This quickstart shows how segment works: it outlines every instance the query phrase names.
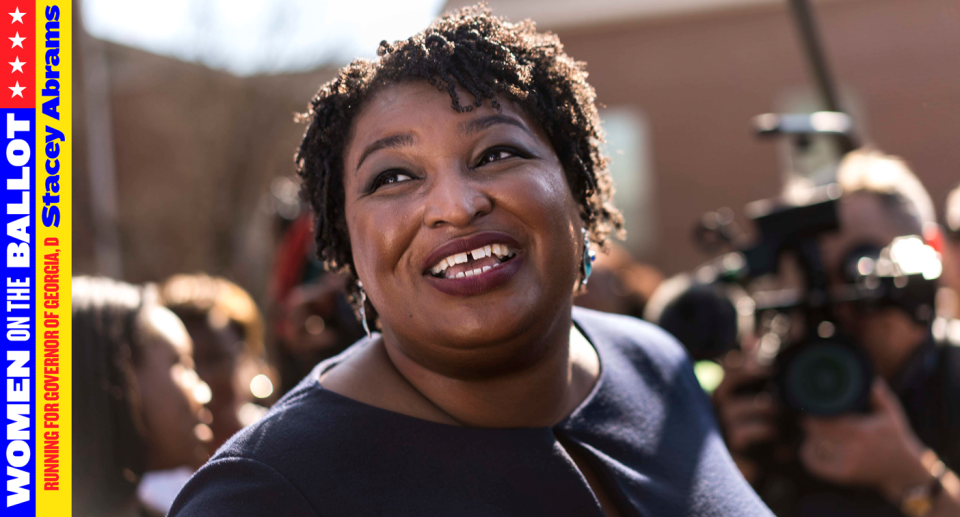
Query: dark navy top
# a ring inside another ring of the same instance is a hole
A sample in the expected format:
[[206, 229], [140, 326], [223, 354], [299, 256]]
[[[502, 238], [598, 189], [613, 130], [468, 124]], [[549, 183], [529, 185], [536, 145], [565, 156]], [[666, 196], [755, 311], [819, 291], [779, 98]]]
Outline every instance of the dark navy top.
[[771, 514], [736, 469], [720, 437], [709, 400], [696, 381], [687, 355], [670, 335], [640, 320], [576, 308], [573, 321], [597, 350], [601, 366], [600, 376], [591, 393], [570, 416], [552, 428], [493, 429], [461, 427], [435, 423], [376, 408], [324, 389], [318, 382], [319, 375], [355, 351], [362, 343], [323, 363], [272, 408], [265, 418], [234, 436], [191, 478], [171, 508], [171, 517], [249, 516], [272, 515], [289, 517], [302, 516], [603, 516], [597, 498], [563, 446], [575, 447], [593, 468], [619, 511], [625, 516], [767, 516]]

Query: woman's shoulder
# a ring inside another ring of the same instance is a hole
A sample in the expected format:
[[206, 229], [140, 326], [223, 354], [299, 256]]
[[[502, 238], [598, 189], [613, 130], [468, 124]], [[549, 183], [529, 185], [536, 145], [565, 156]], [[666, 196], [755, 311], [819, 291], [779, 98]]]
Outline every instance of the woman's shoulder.
[[[638, 400], [643, 400], [646, 406], [641, 409], [635, 408], [630, 411], [647, 415], [666, 413], [671, 405], [678, 404], [696, 413], [708, 406], [705, 395], [696, 379], [689, 355], [678, 341], [667, 332], [652, 324], [632, 317], [605, 313], [579, 308], [574, 311], [574, 321], [596, 349], [601, 360], [601, 386], [594, 401], [600, 406], [624, 403], [630, 406]], [[710, 426], [711, 422], [703, 421], [704, 425]]]
[[307, 495], [318, 487], [335, 485], [334, 473], [353, 462], [350, 453], [362, 447], [363, 436], [355, 431], [371, 424], [370, 409], [322, 388], [317, 380], [324, 364], [320, 364], [315, 370], [284, 396], [257, 422], [243, 429], [226, 442], [191, 479], [178, 496], [170, 516], [233, 515], [317, 515], [312, 503], [314, 498]]
[[[676, 339], [654, 325], [634, 318], [600, 313], [581, 309], [574, 312], [574, 320], [597, 349], [602, 365], [601, 381], [590, 399], [561, 425], [565, 431], [604, 453], [600, 460], [635, 484], [636, 489], [624, 494], [643, 513], [659, 515], [768, 515], [760, 501], [738, 472], [723, 443], [708, 397], [697, 381], [688, 355]], [[650, 489], [649, 480], [657, 480], [657, 489]]]
[[573, 313], [573, 320], [590, 341], [607, 360], [624, 360], [648, 363], [657, 368], [673, 371], [690, 366], [689, 356], [680, 343], [670, 334], [654, 324], [629, 316], [606, 313], [583, 308], [575, 307]]
[[229, 515], [238, 517], [268, 515], [280, 515], [292, 517], [316, 517], [319, 513], [310, 499], [305, 495], [304, 487], [269, 465], [253, 459], [237, 457], [225, 457], [218, 459], [213, 459], [198, 471], [194, 475], [177, 496], [168, 515], [172, 517], [205, 517], [211, 515]]
[[211, 460], [236, 457], [253, 459], [274, 466], [281, 466], [296, 458], [302, 457], [305, 442], [309, 440], [311, 453], [321, 455], [328, 453], [324, 444], [336, 443], [351, 437], [344, 430], [351, 428], [343, 424], [353, 420], [362, 421], [370, 418], [364, 406], [323, 388], [319, 381], [320, 374], [329, 364], [325, 362], [320, 364], [293, 389], [276, 402], [260, 420], [237, 433], [218, 450]]
[[[181, 517], [211, 515], [258, 515], [262, 514], [312, 516], [317, 514], [303, 494], [300, 480], [304, 469], [302, 445], [313, 428], [322, 421], [322, 414], [329, 411], [307, 383], [312, 374], [277, 402], [261, 420], [243, 429], [226, 442], [207, 463], [196, 472], [178, 495], [170, 512], [171, 516]], [[309, 447], [312, 460], [323, 455], [322, 448]]]

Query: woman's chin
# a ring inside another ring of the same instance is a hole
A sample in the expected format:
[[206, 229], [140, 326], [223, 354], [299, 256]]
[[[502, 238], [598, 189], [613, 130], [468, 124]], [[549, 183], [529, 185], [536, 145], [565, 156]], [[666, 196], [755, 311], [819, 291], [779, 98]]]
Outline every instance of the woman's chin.
[[529, 303], [516, 304], [505, 302], [460, 307], [450, 311], [442, 311], [426, 321], [429, 327], [419, 329], [402, 329], [406, 334], [420, 336], [416, 341], [423, 343], [425, 336], [427, 345], [415, 345], [413, 350], [405, 350], [405, 355], [435, 371], [441, 371], [455, 377], [486, 376], [490, 374], [503, 374], [520, 368], [542, 355], [543, 351], [538, 349], [537, 344], [542, 343], [543, 334], [549, 330], [543, 308]]
[[519, 338], [537, 326], [543, 319], [544, 312], [543, 293], [538, 289], [533, 288], [525, 290], [504, 290], [501, 296], [489, 296], [473, 300], [461, 300], [457, 303], [445, 303], [424, 312], [429, 315], [421, 320], [426, 333], [432, 336], [431, 341], [442, 343], [449, 347], [463, 350], [493, 346], [500, 342]]

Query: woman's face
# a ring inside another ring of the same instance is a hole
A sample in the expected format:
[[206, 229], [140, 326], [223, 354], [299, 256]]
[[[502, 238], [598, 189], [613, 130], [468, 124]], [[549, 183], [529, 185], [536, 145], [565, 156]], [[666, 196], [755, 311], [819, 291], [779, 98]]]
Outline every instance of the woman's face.
[[244, 390], [238, 374], [238, 367], [243, 351], [243, 337], [239, 331], [230, 324], [220, 326], [211, 324], [210, 318], [204, 317], [183, 318], [183, 321], [194, 346], [192, 356], [196, 371], [202, 381], [209, 386], [211, 393], [210, 400], [204, 405], [210, 410], [213, 419], [210, 425], [214, 438], [208, 445], [208, 452], [212, 453], [229, 438], [243, 427], [237, 415], [240, 406], [251, 398], [249, 388]]
[[[390, 86], [373, 95], [357, 117], [345, 150], [344, 177], [347, 223], [356, 269], [370, 300], [379, 313], [385, 334], [394, 339], [406, 356], [433, 368], [463, 369], [502, 368], [511, 361], [528, 361], [537, 351], [524, 347], [568, 315], [582, 246], [580, 210], [567, 184], [561, 165], [544, 132], [513, 103], [501, 98], [499, 112], [488, 104], [463, 114], [452, 109], [450, 96], [422, 80]], [[473, 97], [459, 90], [461, 100]]]
[[199, 415], [203, 405], [197, 399], [197, 392], [204, 391], [209, 393], [193, 369], [192, 343], [181, 321], [166, 308], [156, 306], [146, 310], [140, 322], [139, 333], [142, 343], [142, 358], [135, 370], [140, 396], [140, 412], [145, 428], [145, 441], [147, 452], [147, 470], [160, 470], [186, 465], [198, 467], [206, 460], [206, 451], [203, 443], [212, 437], [210, 430], [200, 422]]

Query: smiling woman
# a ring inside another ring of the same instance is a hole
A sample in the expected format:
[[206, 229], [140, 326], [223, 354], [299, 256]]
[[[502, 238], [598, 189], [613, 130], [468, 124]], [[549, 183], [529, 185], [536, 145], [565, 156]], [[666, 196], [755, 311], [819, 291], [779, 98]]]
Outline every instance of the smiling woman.
[[589, 241], [602, 242], [621, 226], [600, 144], [597, 110], [583, 65], [567, 57], [555, 35], [537, 33], [532, 22], [509, 24], [478, 7], [450, 14], [406, 41], [381, 45], [379, 61], [355, 61], [321, 89], [304, 120], [310, 122], [296, 161], [316, 215], [317, 249], [328, 267], [350, 277], [357, 310], [372, 333], [339, 356], [322, 363], [258, 423], [235, 436], [184, 488], [170, 515], [230, 515], [768, 515], [724, 450], [708, 403], [681, 348], [665, 334], [635, 319], [572, 309], [572, 296], [586, 284], [590, 269]]

